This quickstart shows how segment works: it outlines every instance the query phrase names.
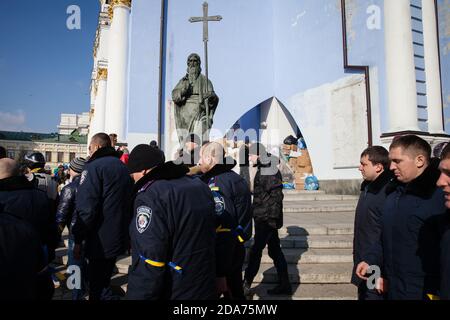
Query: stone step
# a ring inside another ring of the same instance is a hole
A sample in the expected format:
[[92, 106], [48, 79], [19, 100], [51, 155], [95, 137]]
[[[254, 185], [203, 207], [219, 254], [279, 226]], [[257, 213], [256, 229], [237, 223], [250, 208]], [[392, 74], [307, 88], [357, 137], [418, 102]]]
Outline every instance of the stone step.
[[[352, 268], [353, 267], [352, 263], [336, 263], [332, 264], [300, 264], [294, 265], [292, 264], [288, 265], [289, 281], [294, 284], [303, 283], [326, 284], [335, 283], [333, 284], [342, 283], [350, 283]], [[261, 264], [259, 272], [253, 281], [256, 283], [275, 283], [278, 281], [275, 267], [271, 264]]]
[[287, 189], [283, 189], [283, 193], [285, 196], [288, 195], [320, 195], [327, 194], [322, 190], [310, 190], [312, 191], [306, 190]]
[[284, 197], [284, 201], [300, 201], [298, 202], [307, 201], [344, 201], [348, 200], [357, 201], [359, 198], [359, 196], [353, 195], [342, 195], [320, 194], [311, 194], [307, 193], [303, 194], [288, 193], [287, 195], [285, 192]]
[[[288, 264], [300, 264], [339, 263], [351, 263], [353, 260], [352, 249], [311, 249], [304, 251], [307, 249], [283, 249], [284, 256]], [[261, 259], [261, 263], [265, 263], [270, 264], [273, 260], [269, 257], [267, 249], [263, 250], [263, 255]]]
[[320, 212], [327, 213], [352, 212], [354, 212], [357, 204], [356, 201], [342, 201], [338, 202], [334, 201], [283, 201], [283, 213], [316, 213]]
[[[297, 249], [297, 251], [291, 254], [298, 255], [300, 250], [305, 249], [299, 253], [306, 253], [311, 254], [311, 249], [352, 249], [353, 243], [353, 235], [318, 235], [308, 236], [304, 235], [300, 236], [294, 236], [288, 235], [280, 238], [280, 242], [284, 252], [292, 253], [290, 251], [286, 251], [286, 249]], [[62, 264], [66, 265], [68, 260], [67, 253], [67, 247], [65, 248], [58, 248], [56, 251], [56, 262]], [[251, 247], [253, 240], [253, 238], [245, 244], [247, 248]], [[307, 248], [309, 250], [304, 252]]]
[[[300, 265], [307, 264], [323, 264], [346, 263], [352, 263], [352, 249], [308, 249], [306, 252], [306, 249], [282, 249], [288, 264], [295, 266], [296, 264]], [[116, 263], [119, 273], [124, 273], [125, 275], [128, 271], [128, 267], [131, 263], [131, 256], [121, 256]], [[261, 260], [261, 264], [271, 264], [273, 260], [269, 257], [267, 247], [263, 252]], [[68, 261], [68, 255], [57, 256], [57, 262], [61, 264], [67, 265]]]
[[252, 286], [251, 295], [253, 300], [357, 300], [357, 288], [351, 284], [307, 284], [303, 283], [299, 285], [293, 285], [293, 296], [279, 295], [269, 295], [266, 290], [274, 288], [274, 284], [257, 284]]
[[[330, 249], [334, 248], [351, 249], [353, 245], [353, 235], [321, 235], [305, 236], [307, 235], [299, 236], [283, 235], [280, 239], [280, 243], [282, 248], [317, 248]], [[253, 243], [253, 238], [244, 244], [248, 249]]]
[[[269, 295], [267, 292], [268, 289], [272, 289], [276, 284], [272, 283], [253, 283], [250, 298], [252, 300], [357, 300], [357, 290], [355, 286], [351, 284], [309, 284], [305, 283], [292, 285], [293, 292], [292, 296], [282, 295]], [[123, 274], [116, 274], [111, 281], [111, 286], [116, 293], [120, 291], [120, 295], [124, 296], [127, 291], [127, 275]]]
[[[289, 264], [288, 269], [290, 281], [292, 283], [313, 283], [349, 283], [353, 266], [351, 262], [343, 263], [303, 263], [301, 262], [297, 264]], [[276, 270], [272, 263], [262, 263], [258, 274], [253, 281], [256, 283], [276, 283], [278, 280]], [[131, 257], [123, 257], [117, 261], [116, 265], [119, 273], [124, 274], [128, 274], [128, 267], [131, 261]]]
[[349, 223], [345, 224], [342, 224], [331, 224], [327, 225], [323, 224], [302, 224], [301, 226], [293, 225], [287, 225], [279, 229], [279, 233], [280, 239], [288, 235], [295, 236], [301, 236], [324, 235], [353, 235], [354, 225]]

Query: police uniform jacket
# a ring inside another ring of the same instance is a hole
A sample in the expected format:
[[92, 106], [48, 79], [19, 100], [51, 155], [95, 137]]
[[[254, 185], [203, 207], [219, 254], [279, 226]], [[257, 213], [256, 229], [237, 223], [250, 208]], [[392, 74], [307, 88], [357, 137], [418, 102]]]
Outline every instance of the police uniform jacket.
[[176, 165], [172, 162], [168, 162], [155, 168], [148, 174], [139, 180], [135, 186], [137, 193], [134, 202], [134, 216], [129, 228], [132, 251], [132, 264], [129, 270], [128, 286], [127, 293], [128, 299], [145, 300], [169, 299], [174, 300], [196, 300], [215, 299], [215, 268], [214, 245], [215, 232], [214, 201], [210, 188], [198, 179], [186, 176], [188, 169], [183, 165]]
[[72, 229], [75, 243], [79, 244], [85, 239], [86, 256], [91, 259], [108, 259], [116, 257], [125, 251], [128, 241], [127, 229], [131, 218], [130, 200], [133, 184], [127, 168], [119, 159], [119, 154], [112, 148], [101, 148], [92, 155], [81, 175], [75, 204], [77, 219]]

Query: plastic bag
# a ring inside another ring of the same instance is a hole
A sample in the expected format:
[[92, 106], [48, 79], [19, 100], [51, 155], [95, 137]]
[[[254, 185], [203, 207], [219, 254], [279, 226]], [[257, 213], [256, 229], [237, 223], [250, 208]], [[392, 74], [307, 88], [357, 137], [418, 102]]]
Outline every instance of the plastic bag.
[[286, 145], [297, 145], [298, 139], [297, 139], [291, 135], [287, 137], [286, 137], [283, 142]]
[[317, 190], [319, 189], [319, 182], [316, 176], [311, 175], [305, 178], [305, 190], [310, 190], [308, 191]]

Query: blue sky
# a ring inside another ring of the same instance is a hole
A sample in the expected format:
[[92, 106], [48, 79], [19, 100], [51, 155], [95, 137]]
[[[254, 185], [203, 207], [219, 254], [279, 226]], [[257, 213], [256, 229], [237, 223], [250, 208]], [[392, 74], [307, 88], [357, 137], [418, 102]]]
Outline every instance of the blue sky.
[[[0, 10], [0, 130], [17, 130], [39, 132], [56, 132], [61, 113], [78, 113], [90, 111], [90, 80], [93, 61], [92, 52], [100, 5], [98, 0], [14, 0], [12, 1], [3, 1]], [[81, 12], [81, 30], [69, 30], [65, 24], [69, 16], [66, 12], [69, 5], [79, 5]]]

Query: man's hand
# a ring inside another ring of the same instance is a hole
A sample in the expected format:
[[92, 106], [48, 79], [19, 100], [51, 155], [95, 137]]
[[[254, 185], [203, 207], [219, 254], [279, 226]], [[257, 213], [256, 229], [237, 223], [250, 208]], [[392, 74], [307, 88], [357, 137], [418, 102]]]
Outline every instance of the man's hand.
[[75, 244], [73, 250], [73, 255], [75, 260], [81, 260], [81, 245], [79, 244]]
[[226, 277], [217, 277], [216, 280], [216, 289], [218, 297], [222, 296], [220, 295], [222, 294], [226, 295], [227, 294], [229, 290], [227, 284]]
[[355, 272], [358, 277], [363, 280], [366, 280], [366, 282], [368, 278], [366, 276], [369, 266], [366, 262], [363, 261], [358, 264], [358, 265]]
[[387, 293], [388, 289], [388, 281], [385, 279], [381, 277], [377, 279], [376, 284], [376, 290], [378, 294], [383, 294]]

